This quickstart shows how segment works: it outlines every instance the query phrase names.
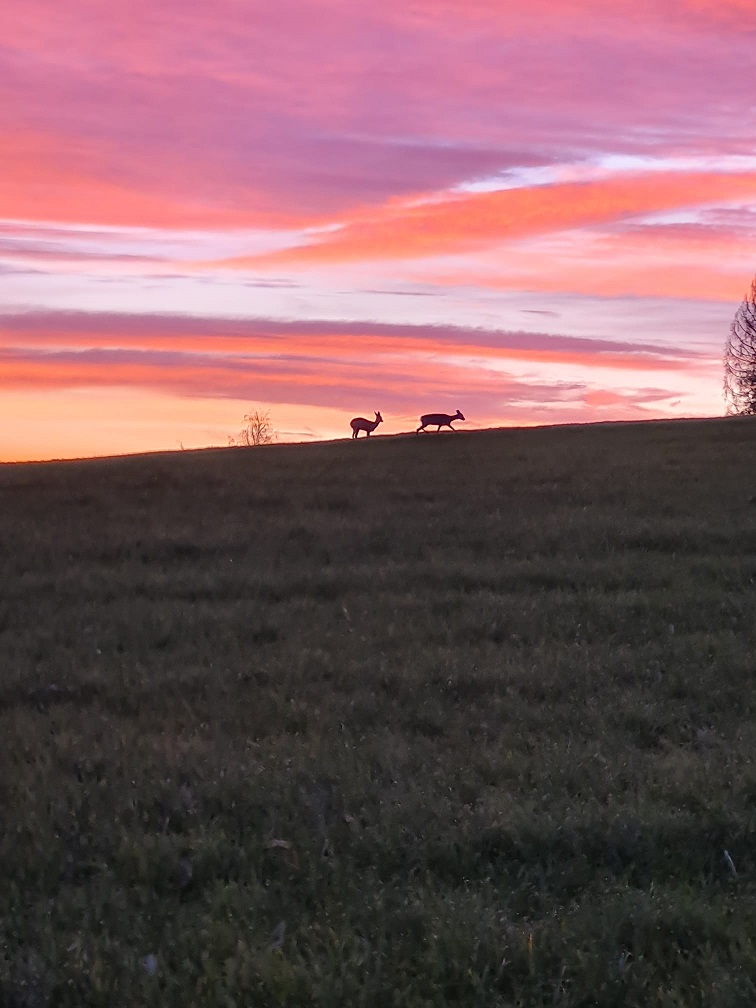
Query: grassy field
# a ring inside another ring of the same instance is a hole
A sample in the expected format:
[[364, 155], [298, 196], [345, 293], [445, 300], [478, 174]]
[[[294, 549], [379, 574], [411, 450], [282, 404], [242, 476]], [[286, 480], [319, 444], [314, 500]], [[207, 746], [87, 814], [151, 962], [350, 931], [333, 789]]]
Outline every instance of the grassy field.
[[0, 467], [0, 929], [0, 1005], [15, 1008], [154, 1006], [571, 1006], [753, 1007], [756, 998], [756, 419], [462, 433]]

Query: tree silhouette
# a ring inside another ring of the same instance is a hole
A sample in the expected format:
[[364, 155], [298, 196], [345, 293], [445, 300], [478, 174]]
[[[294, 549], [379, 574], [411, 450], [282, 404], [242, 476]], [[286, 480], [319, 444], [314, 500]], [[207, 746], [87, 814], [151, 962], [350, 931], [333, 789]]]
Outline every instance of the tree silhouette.
[[236, 437], [229, 436], [229, 446], [257, 446], [274, 443], [275, 436], [269, 411], [255, 410], [244, 415], [243, 420], [244, 426]]
[[738, 309], [732, 322], [724, 353], [724, 395], [728, 414], [743, 415], [756, 415], [756, 277], [754, 277], [749, 291]]

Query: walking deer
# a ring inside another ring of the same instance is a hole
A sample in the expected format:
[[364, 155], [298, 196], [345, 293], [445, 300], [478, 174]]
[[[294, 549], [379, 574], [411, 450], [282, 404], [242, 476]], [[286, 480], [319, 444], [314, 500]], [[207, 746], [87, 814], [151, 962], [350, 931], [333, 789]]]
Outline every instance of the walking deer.
[[375, 412], [375, 421], [370, 421], [361, 417], [356, 417], [349, 422], [352, 429], [352, 438], [356, 439], [360, 431], [365, 431], [367, 437], [377, 428], [379, 423], [383, 422], [383, 418], [379, 412]]
[[428, 414], [420, 417], [420, 426], [415, 433], [425, 430], [427, 426], [437, 425], [437, 433], [442, 426], [447, 426], [452, 430], [456, 430], [452, 426], [452, 422], [456, 420], [465, 420], [465, 416], [458, 409], [455, 415], [440, 414]]

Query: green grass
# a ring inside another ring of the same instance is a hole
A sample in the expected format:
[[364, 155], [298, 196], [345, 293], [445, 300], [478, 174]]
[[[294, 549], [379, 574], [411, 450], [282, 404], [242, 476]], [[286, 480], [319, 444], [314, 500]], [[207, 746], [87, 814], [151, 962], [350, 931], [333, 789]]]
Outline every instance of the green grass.
[[624, 1006], [744, 1008], [756, 1002], [756, 422], [746, 419], [445, 434], [0, 468], [0, 929], [0, 1005], [12, 1008], [147, 1006]]

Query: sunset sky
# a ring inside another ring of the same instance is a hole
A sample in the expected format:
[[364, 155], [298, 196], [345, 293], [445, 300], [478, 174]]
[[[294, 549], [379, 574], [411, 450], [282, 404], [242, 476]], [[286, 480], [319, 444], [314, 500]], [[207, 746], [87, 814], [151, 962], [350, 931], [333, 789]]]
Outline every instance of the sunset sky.
[[463, 410], [468, 428], [723, 414], [721, 354], [730, 321], [756, 270], [756, 1], [748, 0], [397, 0], [368, 5], [351, 0], [159, 0], [110, 3], [88, 0], [14, 0], [12, 26], [0, 43], [0, 461], [224, 445], [250, 407], [268, 410], [281, 441], [348, 436], [350, 417], [383, 412], [382, 434], [413, 430], [421, 412]]

